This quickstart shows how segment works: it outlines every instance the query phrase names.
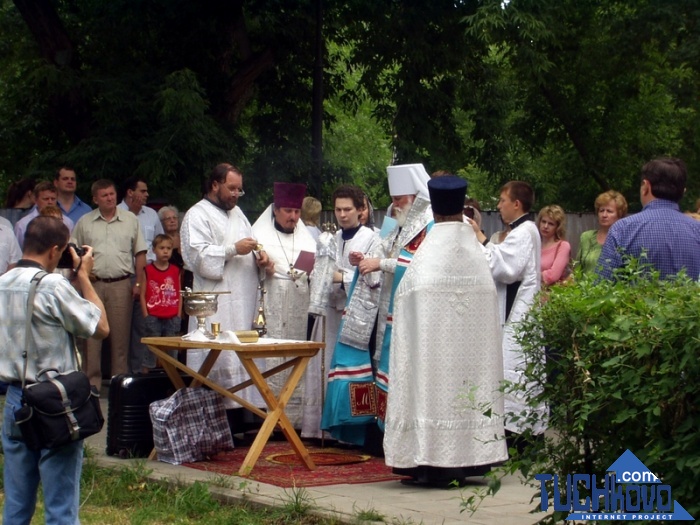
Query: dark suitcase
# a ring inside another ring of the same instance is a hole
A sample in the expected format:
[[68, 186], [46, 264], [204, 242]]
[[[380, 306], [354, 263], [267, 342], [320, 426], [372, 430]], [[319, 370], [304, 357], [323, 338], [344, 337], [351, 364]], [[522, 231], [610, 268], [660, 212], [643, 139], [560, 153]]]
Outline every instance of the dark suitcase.
[[147, 457], [154, 447], [152, 428], [149, 411], [150, 404], [154, 401], [163, 399], [173, 394], [175, 389], [167, 375], [163, 372], [153, 372], [146, 375], [132, 375], [122, 374], [113, 376], [110, 382], [108, 399], [107, 438], [106, 454], [112, 456], [118, 456], [122, 458], [139, 457]]

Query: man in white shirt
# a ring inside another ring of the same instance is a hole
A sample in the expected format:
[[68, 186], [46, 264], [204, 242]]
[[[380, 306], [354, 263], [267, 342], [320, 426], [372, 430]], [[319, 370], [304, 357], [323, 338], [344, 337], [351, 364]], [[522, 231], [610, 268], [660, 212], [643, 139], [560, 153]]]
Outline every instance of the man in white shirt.
[[[155, 258], [152, 246], [152, 242], [156, 235], [164, 233], [161, 222], [156, 211], [146, 205], [149, 196], [147, 184], [144, 179], [138, 176], [131, 176], [124, 183], [124, 196], [122, 201], [117, 207], [132, 212], [138, 220], [146, 243], [148, 247], [146, 254], [147, 263], [152, 262]], [[129, 368], [131, 373], [140, 372], [144, 354], [149, 351], [146, 346], [141, 343], [141, 339], [145, 335], [143, 326], [144, 320], [140, 304], [140, 299], [138, 295], [134, 297], [134, 303], [132, 311], [131, 336], [129, 355]], [[137, 281], [134, 286], [140, 286]]]
[[137, 176], [133, 176], [124, 181], [124, 194], [122, 202], [117, 206], [122, 209], [130, 211], [136, 216], [140, 223], [145, 240], [149, 248], [147, 255], [147, 262], [152, 262], [155, 258], [152, 248], [152, 242], [156, 235], [164, 233], [163, 227], [156, 211], [146, 205], [149, 197], [148, 186], [143, 178]]

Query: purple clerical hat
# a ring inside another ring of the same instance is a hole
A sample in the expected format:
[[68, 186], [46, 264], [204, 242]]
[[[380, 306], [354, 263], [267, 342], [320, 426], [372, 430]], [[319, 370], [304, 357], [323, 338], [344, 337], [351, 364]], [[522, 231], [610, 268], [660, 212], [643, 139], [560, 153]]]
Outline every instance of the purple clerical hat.
[[300, 209], [306, 192], [306, 185], [304, 184], [281, 182], [274, 182], [274, 205], [278, 208], [291, 208]]

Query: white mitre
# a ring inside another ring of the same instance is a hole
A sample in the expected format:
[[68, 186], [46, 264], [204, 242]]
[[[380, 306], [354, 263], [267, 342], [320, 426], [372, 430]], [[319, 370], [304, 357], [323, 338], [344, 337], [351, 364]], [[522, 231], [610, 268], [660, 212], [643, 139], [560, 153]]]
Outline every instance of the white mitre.
[[430, 199], [427, 184], [430, 177], [422, 164], [408, 164], [404, 165], [388, 166], [387, 171], [390, 196], [411, 195], [419, 195], [428, 200]]

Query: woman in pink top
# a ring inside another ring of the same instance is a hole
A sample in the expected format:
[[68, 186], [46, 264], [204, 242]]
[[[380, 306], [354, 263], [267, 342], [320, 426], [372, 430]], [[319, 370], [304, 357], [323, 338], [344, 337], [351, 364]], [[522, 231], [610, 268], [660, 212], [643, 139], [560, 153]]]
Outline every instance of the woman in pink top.
[[568, 278], [570, 274], [570, 264], [571, 246], [565, 239], [566, 219], [564, 210], [559, 205], [550, 205], [541, 209], [538, 215], [537, 223], [542, 242], [541, 262], [542, 284], [548, 286]]

